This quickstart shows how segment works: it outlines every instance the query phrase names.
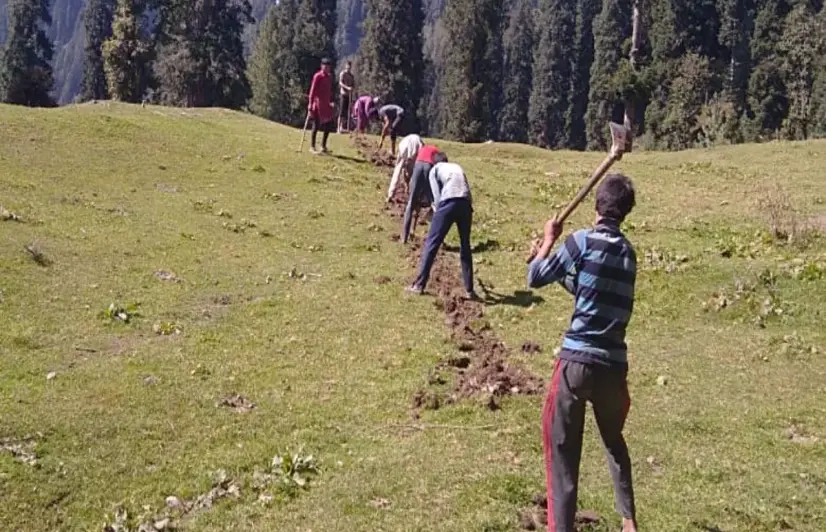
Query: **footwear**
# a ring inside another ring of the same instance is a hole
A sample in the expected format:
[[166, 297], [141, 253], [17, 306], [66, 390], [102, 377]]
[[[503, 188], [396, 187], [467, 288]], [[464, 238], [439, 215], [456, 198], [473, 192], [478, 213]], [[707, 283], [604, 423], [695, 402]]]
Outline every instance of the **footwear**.
[[321, 148], [321, 153], [326, 154], [330, 154], [331, 152], [326, 146]]
[[316, 155], [320, 153], [316, 148], [312, 147], [309, 150], [309, 152]]
[[480, 296], [474, 291], [471, 291], [466, 293], [466, 298], [467, 300], [476, 301], [480, 301], [482, 300]]
[[418, 295], [422, 295], [424, 292], [423, 288], [419, 287], [414, 284], [407, 287], [405, 289], [406, 292]]

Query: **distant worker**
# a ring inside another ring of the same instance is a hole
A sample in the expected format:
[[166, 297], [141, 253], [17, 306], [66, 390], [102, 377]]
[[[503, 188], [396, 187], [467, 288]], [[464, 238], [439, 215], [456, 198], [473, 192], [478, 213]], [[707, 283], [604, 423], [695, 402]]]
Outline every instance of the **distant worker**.
[[426, 144], [419, 149], [412, 172], [408, 187], [408, 199], [403, 220], [402, 239], [403, 243], [407, 243], [411, 232], [411, 225], [413, 218], [413, 214], [426, 204], [431, 204], [433, 200], [429, 180], [429, 175], [438, 157], [442, 153], [436, 145]]
[[434, 213], [422, 255], [419, 273], [413, 284], [405, 289], [410, 293], [423, 294], [439, 249], [451, 227], [455, 222], [460, 236], [460, 259], [464, 285], [468, 299], [479, 300], [474, 290], [472, 252], [470, 243], [472, 219], [472, 199], [469, 185], [463, 170], [458, 164], [448, 162], [447, 157], [443, 152], [434, 156], [435, 165], [430, 172], [429, 178], [433, 200]]
[[398, 105], [392, 104], [383, 105], [378, 111], [378, 115], [383, 122], [383, 125], [379, 149], [381, 149], [385, 139], [389, 134], [391, 143], [391, 154], [395, 154], [396, 138], [400, 132], [402, 121], [404, 117], [404, 109]]
[[367, 95], [357, 98], [354, 108], [354, 115], [356, 118], [357, 134], [361, 135], [365, 134], [370, 117], [375, 112], [375, 108], [380, 102], [380, 98]]
[[334, 119], [332, 96], [332, 78], [330, 74], [330, 60], [325, 58], [321, 62], [321, 68], [313, 77], [309, 95], [308, 113], [313, 122], [311, 138], [311, 145], [310, 152], [319, 153], [316, 148], [316, 137], [319, 129], [323, 130], [321, 153], [329, 153], [327, 146], [327, 141]]
[[399, 145], [399, 151], [396, 158], [396, 162], [389, 188], [386, 201], [389, 202], [392, 198], [398, 185], [399, 179], [403, 174], [405, 183], [409, 183], [417, 155], [422, 145], [422, 141], [420, 136], [416, 134], [406, 136], [402, 139]]
[[[351, 61], [347, 61], [339, 77], [340, 97], [340, 103], [338, 125], [338, 133], [350, 130], [350, 120], [349, 111], [353, 103], [352, 98], [354, 94], [355, 80], [354, 76], [351, 71], [352, 65]], [[342, 123], [346, 120], [346, 124]]]

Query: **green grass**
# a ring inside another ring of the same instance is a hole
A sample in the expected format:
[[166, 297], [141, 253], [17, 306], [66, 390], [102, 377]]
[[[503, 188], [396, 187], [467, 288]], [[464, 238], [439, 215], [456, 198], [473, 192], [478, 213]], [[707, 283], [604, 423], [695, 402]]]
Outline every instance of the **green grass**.
[[[0, 106], [0, 205], [24, 220], [0, 222], [0, 439], [34, 436], [35, 467], [0, 451], [0, 522], [5, 530], [97, 530], [121, 506], [133, 516], [161, 511], [168, 495], [188, 499], [208, 491], [217, 469], [241, 485], [241, 497], [221, 499], [211, 510], [193, 513], [179, 524], [187, 530], [517, 530], [519, 512], [544, 485], [540, 432], [541, 396], [508, 398], [496, 413], [469, 401], [411, 418], [411, 400], [438, 359], [454, 350], [432, 297], [404, 298], [401, 288], [414, 274], [403, 247], [389, 237], [399, 229], [382, 209], [388, 178], [360, 159], [344, 136], [332, 137], [331, 148], [345, 159], [296, 154], [301, 132], [231, 112], [98, 104], [41, 111]], [[826, 275], [796, 276], [792, 270], [802, 261], [813, 273], [826, 262], [826, 241], [817, 235], [796, 246], [780, 245], [767, 239], [766, 185], [781, 183], [802, 220], [824, 213], [826, 142], [764, 144], [677, 153], [633, 153], [616, 165], [636, 181], [639, 205], [626, 224], [641, 261], [636, 311], [629, 333], [632, 406], [628, 427], [642, 530], [817, 531], [826, 529], [826, 372], [824, 320]], [[478, 277], [502, 294], [524, 289], [526, 244], [548, 216], [567, 201], [604, 155], [542, 151], [523, 146], [441, 144], [468, 171], [476, 205], [473, 241], [496, 240], [500, 247], [475, 256]], [[486, 315], [518, 360], [547, 380], [555, 349], [573, 305], [561, 288], [536, 291], [543, 300], [532, 308], [491, 306]], [[323, 472], [292, 499], [281, 492], [265, 507], [252, 487], [254, 470], [266, 470], [277, 453], [301, 450], [316, 459]], [[603, 517], [596, 531], [616, 530], [611, 488], [597, 433], [589, 414], [581, 474], [580, 503]], [[236, 392], [256, 404], [247, 414], [216, 405]], [[127, 323], [102, 317], [112, 303], [138, 311]], [[568, 229], [587, 225], [593, 216], [590, 198], [571, 218]], [[784, 313], [753, 323], [769, 293]], [[543, 344], [543, 354], [523, 355], [517, 347], [528, 339]], [[33, 244], [50, 263], [38, 265], [23, 247]], [[724, 291], [732, 304], [716, 312], [715, 294]], [[157, 271], [174, 272], [182, 281], [158, 280]], [[774, 285], [759, 282], [764, 269], [777, 275]]]

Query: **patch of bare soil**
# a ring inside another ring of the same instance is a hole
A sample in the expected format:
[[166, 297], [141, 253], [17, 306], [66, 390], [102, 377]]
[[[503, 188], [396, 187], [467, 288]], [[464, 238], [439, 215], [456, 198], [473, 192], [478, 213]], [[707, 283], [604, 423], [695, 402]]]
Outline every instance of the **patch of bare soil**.
[[[547, 526], [547, 498], [544, 493], [540, 493], [534, 496], [531, 506], [520, 512], [520, 524], [524, 530], [544, 530]], [[601, 522], [600, 516], [595, 512], [591, 510], [581, 510], [576, 513], [574, 526], [577, 532], [586, 532], [594, 529], [593, 527]]]
[[21, 438], [12, 438], [0, 439], [0, 452], [9, 452], [15, 460], [24, 464], [31, 466], [38, 466], [38, 457], [35, 451], [37, 441], [34, 437], [28, 436]]
[[374, 279], [375, 284], [384, 285], [389, 283], [393, 280], [390, 277], [386, 276], [379, 276]]
[[528, 341], [522, 344], [521, 349], [523, 353], [531, 354], [540, 353], [543, 351], [541, 345], [535, 342]]
[[234, 394], [221, 400], [218, 405], [220, 407], [228, 407], [239, 413], [246, 413], [255, 408], [256, 404], [250, 401], [245, 397], [239, 394]]
[[178, 529], [181, 521], [191, 514], [211, 509], [217, 501], [230, 497], [236, 498], [241, 496], [241, 487], [239, 483], [227, 477], [226, 473], [221, 469], [210, 490], [193, 498], [182, 500], [175, 496], [170, 496], [166, 498], [167, 509], [155, 515], [142, 514], [132, 519], [125, 508], [118, 508], [111, 523], [106, 523], [103, 528], [103, 532], [128, 532], [135, 529], [130, 526], [130, 521], [135, 521], [139, 523], [136, 530], [140, 532], [150, 532], [174, 530]]
[[362, 137], [355, 137], [354, 141], [357, 151], [368, 161], [378, 167], [389, 167], [391, 168], [395, 166], [395, 157], [389, 152], [384, 150], [380, 150], [370, 141]]

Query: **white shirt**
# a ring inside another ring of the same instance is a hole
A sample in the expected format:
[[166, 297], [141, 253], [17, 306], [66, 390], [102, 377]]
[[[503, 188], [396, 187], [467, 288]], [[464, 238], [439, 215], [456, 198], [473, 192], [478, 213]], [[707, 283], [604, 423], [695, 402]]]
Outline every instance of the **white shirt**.
[[397, 157], [397, 161], [408, 161], [416, 158], [423, 144], [421, 137], [416, 134], [406, 135], [400, 142], [399, 151]]
[[430, 170], [429, 179], [433, 197], [433, 206], [435, 211], [441, 202], [451, 199], [458, 198], [466, 198], [472, 202], [470, 188], [463, 170], [461, 166], [455, 163], [446, 162], [437, 164]]

